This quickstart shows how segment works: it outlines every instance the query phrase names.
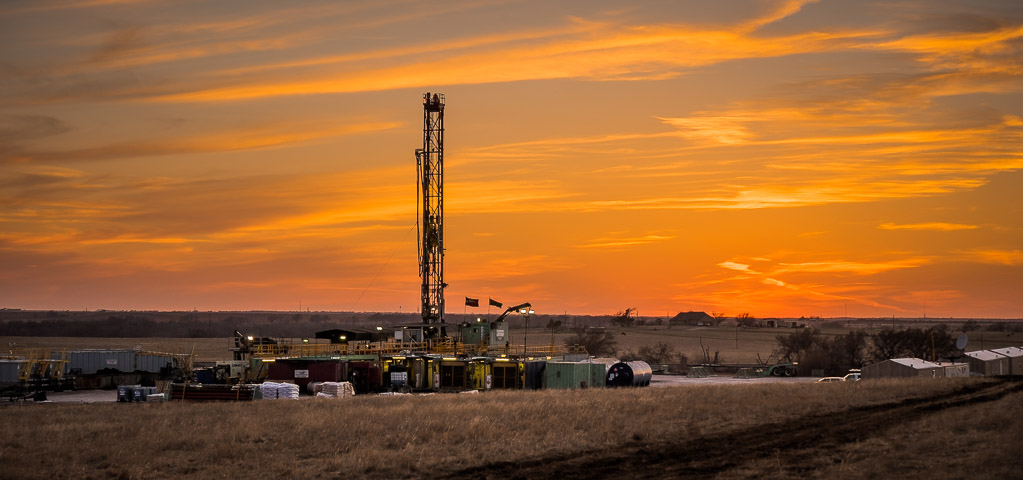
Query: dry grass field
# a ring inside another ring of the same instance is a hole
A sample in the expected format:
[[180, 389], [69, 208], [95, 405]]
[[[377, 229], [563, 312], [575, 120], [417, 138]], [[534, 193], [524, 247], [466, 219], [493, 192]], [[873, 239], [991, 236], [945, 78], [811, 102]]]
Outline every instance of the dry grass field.
[[998, 380], [942, 379], [934, 380], [871, 381], [843, 384], [770, 384], [633, 389], [491, 392], [475, 395], [363, 396], [345, 400], [258, 401], [253, 403], [49, 404], [8, 405], [0, 408], [0, 471], [1, 478], [568, 478], [791, 477], [840, 478], [1018, 478], [1018, 456], [1023, 430], [1023, 382]]

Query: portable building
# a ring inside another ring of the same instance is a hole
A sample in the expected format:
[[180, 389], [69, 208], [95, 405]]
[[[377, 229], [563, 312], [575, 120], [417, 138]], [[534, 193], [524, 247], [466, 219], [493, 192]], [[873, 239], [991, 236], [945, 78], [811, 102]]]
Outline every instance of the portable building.
[[989, 350], [979, 350], [965, 353], [972, 372], [978, 373], [987, 376], [998, 376], [1010, 374], [1010, 357], [999, 354]]
[[1009, 369], [1008, 374], [1018, 376], [1023, 374], [1023, 348], [1017, 347], [1005, 347], [1007, 348], [993, 349], [990, 351], [1008, 358]]
[[599, 363], [579, 362], [547, 362], [545, 372], [546, 389], [555, 389], [597, 388], [605, 386], [605, 366]]
[[970, 368], [968, 363], [964, 362], [936, 362], [942, 369], [945, 377], [949, 378], [964, 377], [969, 377], [970, 373]]
[[862, 367], [862, 379], [869, 379], [901, 377], [944, 377], [945, 373], [943, 368], [937, 364], [917, 358], [897, 358], [884, 361]]

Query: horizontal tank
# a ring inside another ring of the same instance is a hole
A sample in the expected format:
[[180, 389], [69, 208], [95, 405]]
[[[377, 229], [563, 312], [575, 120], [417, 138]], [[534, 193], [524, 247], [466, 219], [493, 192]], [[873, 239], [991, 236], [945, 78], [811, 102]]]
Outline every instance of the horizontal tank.
[[0, 359], [0, 384], [10, 384], [19, 382], [19, 376], [22, 366], [26, 362], [23, 360], [14, 360]]
[[[109, 370], [123, 372], [134, 372], [136, 368], [135, 362], [136, 354], [135, 350], [76, 350], [67, 352], [68, 363], [66, 369], [73, 374], [91, 375], [103, 370]], [[57, 359], [61, 357], [61, 352], [54, 352], [52, 358]]]
[[640, 361], [632, 361], [630, 362], [621, 362], [613, 364], [607, 371], [606, 384], [608, 387], [648, 386], [652, 376], [652, 369], [646, 362]]
[[[89, 375], [104, 371], [160, 373], [171, 369], [174, 365], [174, 357], [170, 355], [147, 353], [139, 353], [134, 350], [120, 349], [97, 349], [95, 350], [75, 350], [66, 352], [67, 366], [66, 371], [75, 374]], [[64, 352], [52, 352], [51, 358], [58, 360], [64, 356]]]
[[159, 373], [168, 371], [174, 367], [174, 359], [171, 355], [166, 355], [147, 353], [141, 353], [136, 355], [135, 362], [135, 371], [154, 373]]

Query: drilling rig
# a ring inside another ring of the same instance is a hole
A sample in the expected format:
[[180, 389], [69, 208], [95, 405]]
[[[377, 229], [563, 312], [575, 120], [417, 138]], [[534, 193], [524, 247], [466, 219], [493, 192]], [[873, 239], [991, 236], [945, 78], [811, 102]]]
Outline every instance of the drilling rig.
[[[444, 289], [447, 285], [443, 278], [444, 257], [443, 234], [443, 161], [444, 111], [445, 99], [443, 94], [431, 93], [427, 92], [423, 98], [423, 147], [415, 150], [417, 163], [418, 179], [417, 189], [423, 206], [418, 210], [418, 252], [421, 283], [421, 312], [424, 324], [439, 326], [441, 336], [446, 337]], [[426, 330], [436, 332], [435, 328]]]

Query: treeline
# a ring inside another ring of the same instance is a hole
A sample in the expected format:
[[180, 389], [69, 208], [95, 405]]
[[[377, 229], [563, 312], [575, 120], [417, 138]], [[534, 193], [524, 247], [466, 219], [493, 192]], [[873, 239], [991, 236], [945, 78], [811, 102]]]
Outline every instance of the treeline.
[[[310, 337], [317, 331], [335, 328], [369, 328], [416, 324], [422, 321], [419, 313], [353, 312], [142, 312], [111, 312], [25, 311], [10, 310], [0, 312], [0, 336], [81, 337], [141, 338], [150, 337], [185, 338], [222, 338], [232, 336], [235, 329], [247, 334], [274, 337]], [[612, 324], [613, 316], [533, 315], [528, 320], [530, 329], [559, 329], [563, 326], [606, 326]], [[475, 321], [476, 314], [447, 314], [448, 325], [456, 325], [464, 321]], [[505, 318], [511, 326], [521, 328], [528, 322], [522, 315], [512, 314]], [[489, 315], [477, 315], [485, 319], [495, 319], [500, 312], [493, 312]]]
[[925, 328], [885, 329], [871, 335], [862, 330], [855, 330], [845, 334], [830, 336], [822, 335], [818, 328], [806, 328], [790, 334], [777, 336], [779, 358], [784, 362], [798, 362], [800, 370], [807, 374], [811, 370], [823, 370], [826, 375], [842, 375], [852, 368], [859, 368], [864, 365], [893, 358], [910, 357], [925, 359], [951, 358], [960, 354], [955, 344], [958, 337], [948, 325], [940, 324]]
[[374, 325], [389, 325], [403, 318], [387, 314], [371, 313], [361, 314], [245, 313], [225, 314], [187, 313], [171, 315], [164, 313], [150, 315], [134, 314], [115, 314], [97, 318], [96, 314], [88, 315], [59, 315], [28, 319], [12, 319], [0, 321], [0, 336], [77, 337], [110, 337], [133, 338], [156, 337], [181, 338], [220, 338], [233, 336], [235, 329], [248, 334], [276, 337], [300, 337], [311, 336], [317, 331], [343, 326], [354, 327], [366, 327]]

